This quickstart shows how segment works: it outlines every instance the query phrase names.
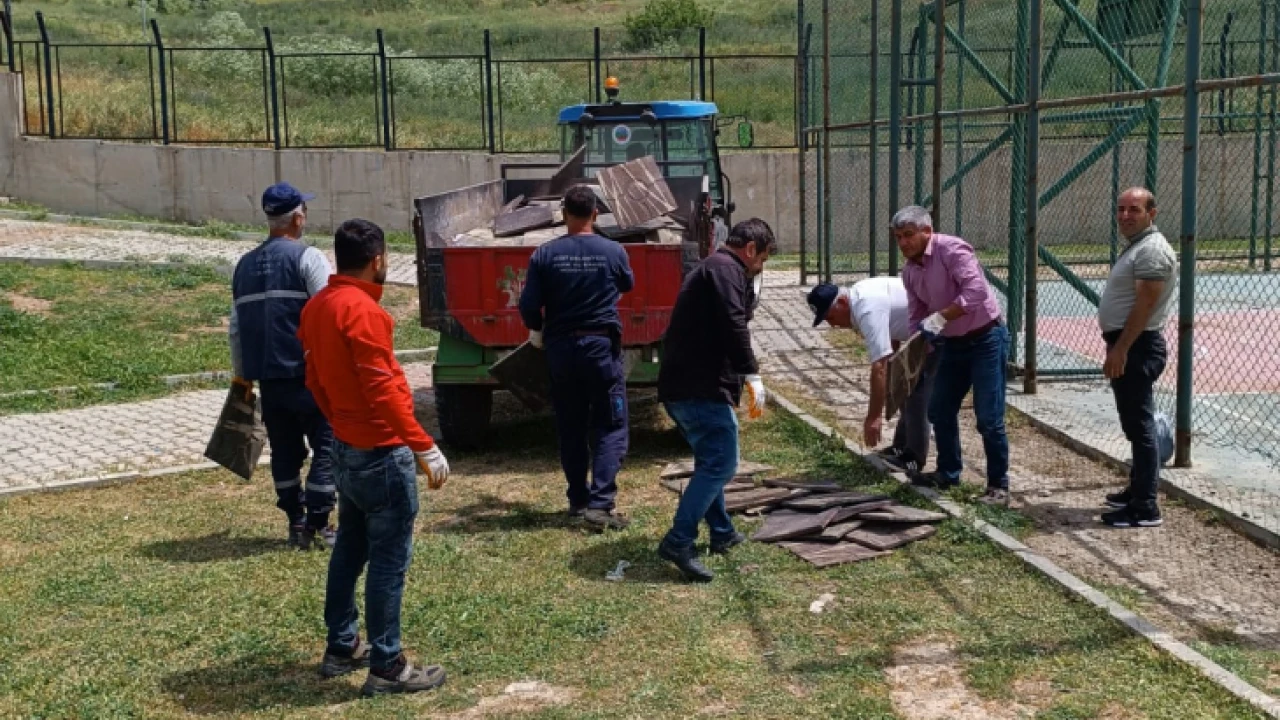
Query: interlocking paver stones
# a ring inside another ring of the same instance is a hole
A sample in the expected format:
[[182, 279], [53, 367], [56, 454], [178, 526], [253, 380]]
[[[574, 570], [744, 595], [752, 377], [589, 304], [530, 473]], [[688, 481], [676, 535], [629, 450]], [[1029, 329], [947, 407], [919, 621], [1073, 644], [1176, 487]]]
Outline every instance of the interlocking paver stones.
[[[226, 390], [205, 390], [184, 393], [145, 402], [99, 406], [58, 412], [0, 417], [0, 446], [18, 449], [6, 454], [6, 461], [0, 464], [0, 489], [49, 485], [61, 481], [99, 476], [107, 474], [205, 463], [203, 453], [225, 398]], [[411, 387], [418, 391], [430, 386], [430, 365], [424, 362], [404, 365]], [[94, 443], [103, 449], [84, 451]], [[428, 394], [415, 394], [420, 399], [430, 400]]]

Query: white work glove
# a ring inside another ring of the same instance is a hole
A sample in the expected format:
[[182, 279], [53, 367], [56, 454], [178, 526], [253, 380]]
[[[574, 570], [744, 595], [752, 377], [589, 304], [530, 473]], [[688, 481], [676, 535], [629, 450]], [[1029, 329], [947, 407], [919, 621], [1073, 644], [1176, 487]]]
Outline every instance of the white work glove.
[[939, 312], [935, 312], [924, 319], [920, 324], [919, 330], [931, 341], [935, 340], [941, 333], [947, 324], [946, 318]]
[[447, 460], [438, 447], [433, 447], [428, 450], [414, 453], [415, 459], [422, 472], [426, 475], [429, 489], [438, 489], [446, 483], [449, 476], [450, 470]]
[[762, 415], [766, 400], [766, 392], [760, 375], [755, 374], [745, 376], [744, 381], [744, 388], [748, 405], [748, 417], [753, 418], [758, 418]]
[[543, 331], [535, 331], [531, 330], [529, 333], [528, 342], [535, 347], [540, 349], [543, 348]]

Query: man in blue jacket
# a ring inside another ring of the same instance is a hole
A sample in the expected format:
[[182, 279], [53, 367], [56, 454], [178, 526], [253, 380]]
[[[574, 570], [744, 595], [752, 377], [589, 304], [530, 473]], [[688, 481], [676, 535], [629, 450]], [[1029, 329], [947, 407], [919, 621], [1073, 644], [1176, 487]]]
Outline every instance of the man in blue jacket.
[[[232, 279], [233, 304], [229, 330], [235, 384], [250, 389], [256, 380], [260, 389], [262, 416], [271, 448], [271, 467], [278, 507], [286, 514], [289, 524], [288, 543], [300, 549], [332, 547], [337, 534], [329, 525], [329, 516], [335, 505], [336, 488], [331, 475], [330, 447], [333, 433], [305, 384], [305, 362], [298, 334], [301, 312], [308, 299], [324, 288], [333, 269], [320, 249], [302, 244], [307, 212], [306, 201], [311, 199], [286, 182], [270, 186], [262, 195], [262, 207], [269, 224], [269, 238], [238, 260]], [[300, 470], [308, 456], [308, 443], [313, 456], [304, 491]]]
[[545, 349], [550, 375], [552, 402], [556, 419], [561, 462], [568, 484], [569, 514], [600, 530], [625, 528], [629, 521], [616, 513], [616, 478], [628, 447], [628, 413], [621, 341], [622, 328], [617, 306], [621, 294], [630, 291], [635, 283], [626, 252], [618, 243], [593, 233], [597, 213], [595, 192], [586, 185], [570, 187], [562, 202], [567, 234], [537, 248], [530, 259], [519, 307], [531, 344]]

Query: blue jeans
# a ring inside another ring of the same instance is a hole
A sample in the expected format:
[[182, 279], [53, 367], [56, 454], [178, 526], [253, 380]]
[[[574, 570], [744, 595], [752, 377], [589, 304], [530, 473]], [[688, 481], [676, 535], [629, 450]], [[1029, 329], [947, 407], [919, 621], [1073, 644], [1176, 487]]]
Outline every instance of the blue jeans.
[[419, 508], [415, 458], [408, 447], [401, 445], [366, 450], [354, 448], [336, 439], [332, 447], [334, 475], [338, 489], [338, 533], [329, 566], [324, 615], [328, 630], [327, 643], [331, 650], [349, 650], [357, 640], [359, 614], [355, 603], [356, 583], [367, 562], [368, 570], [365, 586], [366, 621], [372, 668], [380, 670], [394, 666], [401, 652], [400, 633], [400, 613], [406, 573], [410, 564], [414, 521]]
[[958, 482], [963, 468], [958, 418], [962, 402], [971, 389], [978, 430], [982, 438], [987, 462], [987, 484], [989, 488], [1008, 489], [1009, 448], [1004, 421], [1006, 390], [1005, 371], [1009, 353], [1010, 335], [1005, 325], [998, 325], [979, 336], [971, 338], [946, 338], [942, 344], [935, 382], [929, 408], [929, 419], [933, 426], [937, 448], [937, 470], [949, 479]]
[[690, 548], [697, 539], [700, 522], [705, 519], [709, 527], [712, 543], [734, 536], [735, 530], [725, 506], [724, 488], [735, 476], [739, 459], [738, 422], [733, 407], [721, 401], [690, 400], [665, 403], [665, 408], [694, 452], [694, 472], [679, 501], [671, 529], [663, 541], [677, 549]]
[[[328, 526], [329, 516], [335, 504], [335, 488], [332, 476], [330, 445], [334, 440], [330, 425], [319, 409], [303, 378], [269, 379], [259, 381], [262, 415], [271, 449], [271, 470], [279, 508], [286, 513], [291, 524], [308, 523], [313, 529]], [[312, 460], [304, 490], [300, 473], [309, 453], [308, 443]]]
[[[616, 479], [628, 448], [629, 428], [624, 367], [619, 347], [609, 336], [564, 336], [547, 340], [546, 350], [562, 468], [567, 480], [567, 497], [571, 507], [614, 510], [617, 492]], [[592, 480], [588, 486], [588, 471]]]

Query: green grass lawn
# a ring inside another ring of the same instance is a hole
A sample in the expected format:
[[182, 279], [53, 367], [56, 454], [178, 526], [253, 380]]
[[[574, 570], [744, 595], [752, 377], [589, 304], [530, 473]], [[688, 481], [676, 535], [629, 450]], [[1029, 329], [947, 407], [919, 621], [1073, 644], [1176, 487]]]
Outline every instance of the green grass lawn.
[[[132, 269], [90, 270], [71, 264], [54, 268], [0, 264], [0, 394], [102, 383], [116, 383], [115, 391], [85, 390], [68, 394], [48, 394], [0, 399], [0, 413], [35, 411], [137, 399], [167, 392], [161, 376], [230, 369], [226, 324], [230, 306], [229, 279], [208, 267], [192, 266], [181, 269]], [[404, 349], [434, 346], [437, 335], [418, 326], [417, 293], [413, 288], [387, 287], [383, 304], [397, 319], [396, 348]]]
[[[631, 453], [621, 479], [621, 503], [635, 521], [628, 531], [602, 536], [586, 533], [562, 519], [563, 492], [549, 423], [534, 417], [506, 424], [500, 450], [451, 458], [456, 476], [444, 490], [425, 494], [404, 604], [403, 641], [415, 658], [443, 663], [451, 677], [436, 695], [358, 700], [359, 676], [322, 683], [314, 673], [323, 647], [322, 613], [326, 555], [287, 553], [267, 476], [247, 485], [217, 471], [65, 493], [26, 496], [0, 501], [0, 588], [0, 638], [0, 716], [56, 718], [191, 717], [420, 717], [483, 707], [499, 717], [517, 710], [492, 701], [510, 683], [535, 679], [564, 690], [564, 705], [526, 708], [525, 718], [687, 718], [702, 714], [758, 718], [894, 718], [894, 692], [929, 699], [929, 689], [894, 681], [897, 650], [926, 641], [951, 645], [958, 681], [990, 708], [1021, 702], [1047, 718], [1244, 718], [1261, 717], [1087, 605], [1078, 602], [960, 524], [945, 522], [937, 537], [871, 562], [818, 572], [779, 548], [750, 543], [711, 563], [719, 578], [708, 586], [686, 586], [652, 552], [669, 521], [676, 498], [656, 484], [660, 464], [687, 455], [684, 443], [652, 407], [636, 404]], [[776, 464], [782, 472], [863, 485], [878, 482], [860, 464], [797, 421], [775, 414], [744, 427], [744, 457]], [[606, 582], [603, 575], [622, 559], [632, 562], [625, 583]], [[823, 614], [811, 614], [808, 605], [823, 592], [836, 596]]]

